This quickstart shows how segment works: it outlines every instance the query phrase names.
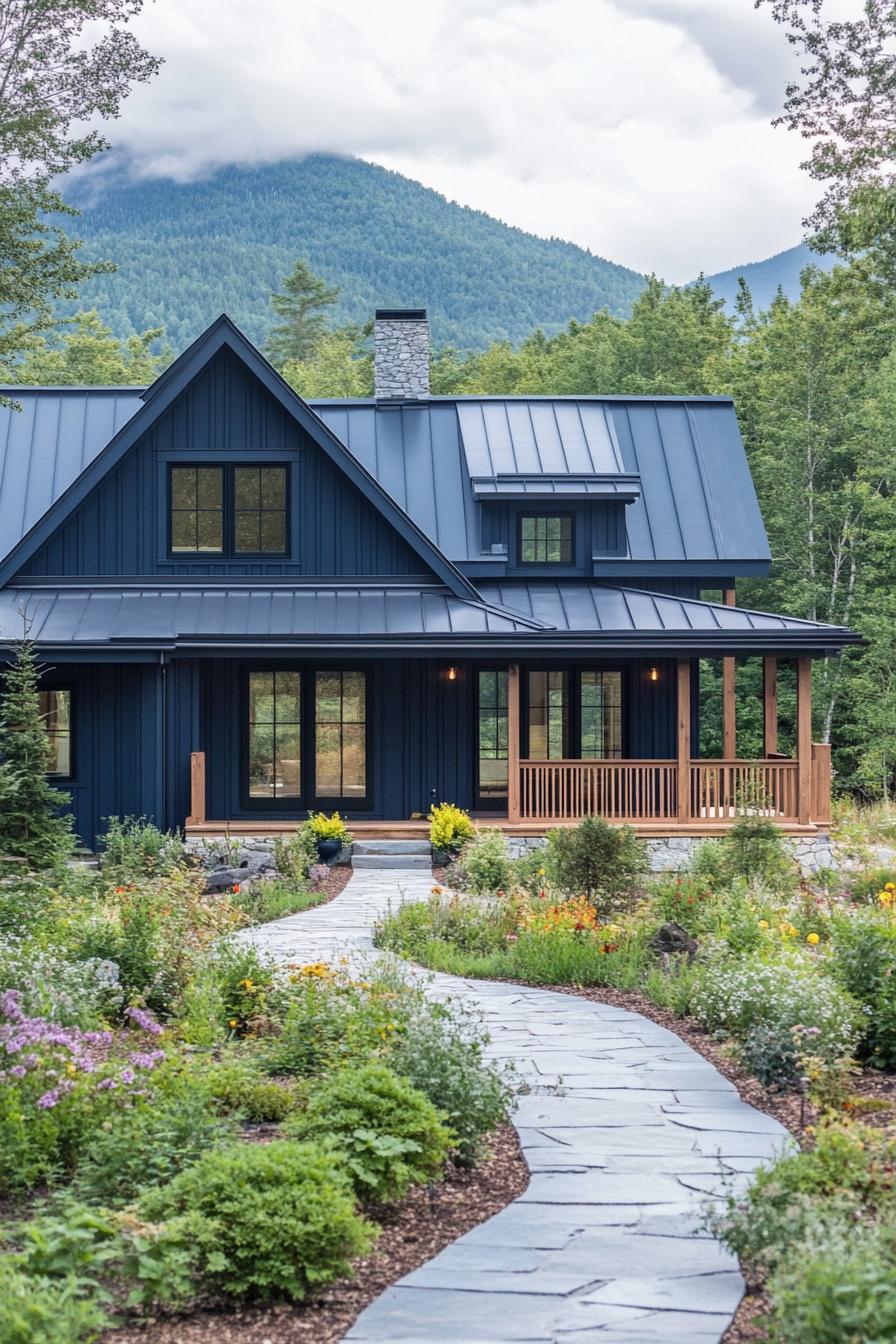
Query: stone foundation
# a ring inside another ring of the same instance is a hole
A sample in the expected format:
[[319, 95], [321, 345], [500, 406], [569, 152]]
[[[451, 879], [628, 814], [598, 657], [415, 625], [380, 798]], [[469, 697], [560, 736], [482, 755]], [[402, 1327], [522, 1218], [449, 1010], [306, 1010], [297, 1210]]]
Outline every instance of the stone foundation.
[[[829, 832], [820, 832], [810, 835], [786, 837], [787, 841], [804, 876], [810, 876], [823, 868], [838, 869], [856, 866], [833, 842]], [[704, 842], [704, 837], [670, 836], [644, 840], [651, 872], [676, 872], [687, 867], [697, 847]], [[543, 837], [508, 837], [512, 856], [517, 857], [529, 851], [542, 847], [546, 842]]]

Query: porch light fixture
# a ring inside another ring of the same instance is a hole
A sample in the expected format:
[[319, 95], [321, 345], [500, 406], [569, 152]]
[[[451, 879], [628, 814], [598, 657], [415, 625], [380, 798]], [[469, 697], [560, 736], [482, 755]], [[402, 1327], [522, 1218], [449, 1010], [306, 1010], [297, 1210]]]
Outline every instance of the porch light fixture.
[[458, 672], [457, 674], [457, 669], [453, 664], [447, 667], [446, 675], [448, 681], [452, 682], [457, 680]]
[[648, 673], [648, 679], [652, 682], [657, 682], [659, 679], [659, 669], [655, 666], [650, 666]]

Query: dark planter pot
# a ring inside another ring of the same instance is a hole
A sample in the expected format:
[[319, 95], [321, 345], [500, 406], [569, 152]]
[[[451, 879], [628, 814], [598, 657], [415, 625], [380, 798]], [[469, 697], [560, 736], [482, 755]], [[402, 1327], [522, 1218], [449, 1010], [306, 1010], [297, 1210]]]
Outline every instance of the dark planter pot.
[[331, 864], [339, 854], [342, 848], [342, 841], [338, 839], [321, 839], [317, 841], [317, 849], [318, 855], [322, 863]]

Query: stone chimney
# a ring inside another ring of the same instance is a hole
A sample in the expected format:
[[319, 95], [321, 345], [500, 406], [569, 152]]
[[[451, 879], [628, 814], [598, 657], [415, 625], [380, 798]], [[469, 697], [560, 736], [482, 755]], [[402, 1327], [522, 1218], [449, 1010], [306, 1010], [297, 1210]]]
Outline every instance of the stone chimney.
[[379, 309], [375, 311], [374, 334], [374, 377], [375, 395], [378, 400], [419, 400], [430, 396], [429, 368], [429, 333], [426, 309]]

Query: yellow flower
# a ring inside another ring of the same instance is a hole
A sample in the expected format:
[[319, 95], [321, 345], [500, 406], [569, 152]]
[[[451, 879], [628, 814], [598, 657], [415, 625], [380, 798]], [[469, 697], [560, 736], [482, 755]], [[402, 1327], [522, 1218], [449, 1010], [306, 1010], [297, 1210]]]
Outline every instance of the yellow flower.
[[238, 1026], [238, 1019], [234, 1018], [229, 1020], [229, 1024], [232, 1029]]
[[810, 932], [807, 936], [807, 942], [813, 946], [817, 945], [820, 941], [820, 935], [815, 932]]
[[890, 882], [886, 883], [884, 889], [888, 891], [896, 892], [896, 883]]
[[758, 927], [761, 929], [766, 930], [770, 927], [768, 921], [764, 919], [758, 920]]

